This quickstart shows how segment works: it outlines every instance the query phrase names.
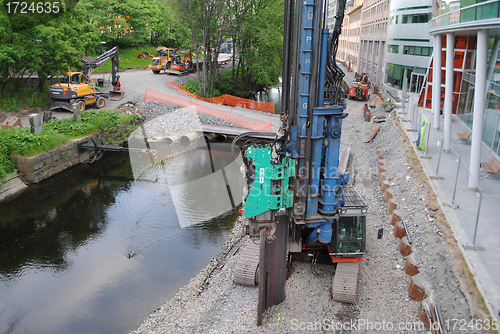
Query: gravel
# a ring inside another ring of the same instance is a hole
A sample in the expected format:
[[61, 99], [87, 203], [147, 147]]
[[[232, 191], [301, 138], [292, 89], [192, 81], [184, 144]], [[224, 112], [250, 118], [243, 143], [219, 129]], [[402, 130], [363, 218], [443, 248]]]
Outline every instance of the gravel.
[[[408, 258], [411, 263], [418, 266], [420, 272], [412, 279], [426, 290], [425, 303], [430, 302], [440, 306], [445, 319], [450, 319], [449, 325], [453, 326], [453, 319], [468, 322], [482, 315], [470, 298], [471, 292], [467, 283], [467, 272], [453, 238], [442, 218], [425, 175], [418, 164], [398, 121], [394, 116], [381, 110], [381, 102], [372, 112], [372, 116], [387, 116], [387, 122], [375, 124], [364, 121], [363, 102], [349, 101], [347, 111], [350, 115], [343, 122], [342, 149], [351, 148], [349, 167], [351, 183], [364, 198], [369, 207], [367, 222], [367, 251], [360, 266], [361, 279], [358, 286], [357, 304], [346, 304], [333, 301], [331, 297], [332, 273], [316, 276], [312, 274], [310, 260], [293, 259], [293, 273], [286, 283], [286, 301], [265, 311], [263, 326], [256, 327], [258, 289], [233, 284], [234, 268], [242, 249], [252, 240], [242, 234], [243, 218], [239, 218], [220, 254], [187, 285], [150, 315], [134, 333], [280, 333], [318, 331], [332, 331], [338, 333], [423, 333], [422, 324], [416, 316], [420, 303], [411, 299], [408, 290], [411, 278], [404, 271], [406, 258], [399, 251], [400, 240], [393, 236], [393, 228], [379, 180], [377, 147], [385, 161], [386, 174], [392, 193], [398, 204], [397, 213], [406, 223], [412, 242], [412, 253]], [[174, 111], [175, 107], [145, 102], [153, 117]], [[208, 124], [227, 125], [227, 121], [201, 116], [200, 121]], [[377, 126], [382, 128], [373, 142], [363, 143]], [[383, 238], [377, 239], [379, 228], [384, 228]], [[465, 333], [481, 332], [467, 327]], [[459, 330], [450, 328], [449, 333], [464, 333]], [[322, 269], [332, 268], [330, 264], [321, 264]], [[374, 95], [368, 103], [374, 103]]]
[[[162, 103], [150, 101], [145, 101], [143, 107], [143, 112], [146, 117], [146, 120], [152, 120], [158, 117], [164, 116], [175, 112], [179, 115], [192, 115], [191, 110], [169, 105]], [[234, 127], [240, 127], [229, 121], [210, 115], [199, 113], [196, 114], [201, 124], [215, 125], [219, 126]], [[172, 123], [183, 123], [183, 120], [176, 120]], [[187, 116], [183, 119], [189, 119]]]

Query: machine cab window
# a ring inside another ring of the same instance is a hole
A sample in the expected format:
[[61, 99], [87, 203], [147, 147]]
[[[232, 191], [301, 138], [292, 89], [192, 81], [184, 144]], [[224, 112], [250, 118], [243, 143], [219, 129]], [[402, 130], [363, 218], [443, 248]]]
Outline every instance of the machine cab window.
[[79, 84], [81, 83], [80, 78], [80, 74], [79, 73], [71, 75], [70, 83], [73, 84]]
[[335, 232], [330, 245], [333, 257], [338, 258], [347, 258], [360, 257], [364, 254], [366, 246], [366, 224], [367, 206], [362, 198], [353, 187], [344, 187], [344, 195], [345, 203], [339, 215], [339, 218], [333, 226]]

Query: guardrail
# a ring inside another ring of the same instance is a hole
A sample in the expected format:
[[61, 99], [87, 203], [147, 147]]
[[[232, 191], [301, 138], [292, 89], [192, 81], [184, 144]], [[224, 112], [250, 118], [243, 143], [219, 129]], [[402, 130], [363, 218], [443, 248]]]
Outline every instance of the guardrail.
[[500, 17], [500, 1], [496, 0], [487, 1], [460, 8], [438, 16], [429, 21], [431, 31], [432, 30], [442, 28], [446, 26], [457, 25], [474, 21], [480, 21], [490, 19], [495, 19]]
[[[475, 249], [489, 271], [491, 276], [500, 288], [500, 255], [498, 255], [498, 237], [500, 233], [500, 225], [497, 220], [500, 215], [499, 197], [500, 179], [494, 177], [486, 179], [485, 171], [480, 173], [479, 180], [476, 184], [477, 190], [471, 191], [468, 184], [470, 173], [468, 160], [470, 155], [470, 148], [466, 145], [457, 143], [454, 148], [450, 146], [450, 152], [443, 153], [443, 143], [444, 139], [440, 133], [433, 129], [429, 122], [425, 135], [425, 144], [421, 156], [426, 162], [428, 174], [432, 179], [436, 179], [444, 193], [440, 197], [444, 204], [454, 209], [466, 234], [467, 242], [466, 249]], [[409, 137], [413, 137], [411, 132], [420, 131], [422, 113], [417, 106], [417, 102], [410, 98], [404, 90], [402, 96], [401, 110], [397, 115], [409, 133]]]

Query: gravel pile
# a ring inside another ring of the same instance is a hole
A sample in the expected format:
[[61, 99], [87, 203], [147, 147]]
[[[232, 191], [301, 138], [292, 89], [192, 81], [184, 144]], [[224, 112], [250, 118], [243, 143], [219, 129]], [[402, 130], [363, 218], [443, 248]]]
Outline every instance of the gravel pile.
[[[242, 218], [238, 221], [222, 252], [196, 277], [167, 302], [150, 315], [134, 333], [281, 333], [317, 331], [331, 331], [337, 333], [421, 333], [426, 332], [417, 316], [420, 303], [410, 299], [408, 290], [411, 278], [404, 271], [406, 258], [400, 254], [400, 240], [393, 236], [393, 228], [379, 180], [378, 165], [379, 155], [385, 159], [386, 174], [392, 193], [398, 204], [397, 212], [407, 224], [412, 242], [413, 253], [408, 257], [411, 263], [418, 266], [419, 272], [413, 279], [425, 289], [426, 297], [424, 303], [431, 302], [440, 306], [445, 319], [456, 319], [467, 322], [480, 315], [469, 299], [469, 290], [465, 279], [466, 273], [452, 235], [447, 229], [424, 174], [414, 162], [415, 158], [397, 120], [380, 109], [380, 104], [372, 112], [372, 116], [387, 116], [386, 122], [375, 124], [364, 121], [363, 102], [349, 101], [347, 111], [350, 115], [343, 122], [342, 149], [351, 148], [349, 167], [351, 182], [369, 205], [367, 221], [367, 251], [360, 266], [361, 278], [358, 287], [358, 302], [352, 305], [333, 301], [331, 297], [333, 273], [316, 276], [312, 274], [310, 261], [293, 260], [293, 273], [286, 283], [286, 300], [265, 312], [263, 326], [256, 327], [258, 289], [234, 285], [234, 268], [239, 255], [247, 243], [252, 241], [247, 237], [241, 237]], [[376, 127], [382, 128], [373, 142], [364, 144], [365, 140]], [[450, 328], [449, 333], [477, 333], [481, 332], [467, 327], [465, 331]], [[385, 230], [382, 239], [376, 239], [380, 227]], [[326, 270], [332, 266], [323, 264], [321, 268]]]
[[180, 119], [172, 119], [172, 125], [185, 123], [187, 121], [192, 121], [193, 114], [197, 114], [197, 118], [201, 124], [205, 124], [221, 126], [232, 127], [240, 127], [229, 121], [213, 116], [205, 114], [199, 113], [194, 112], [188, 109], [184, 109], [176, 106], [173, 106], [162, 103], [150, 101], [144, 101], [142, 108], [144, 116], [145, 116], [147, 121], [153, 120], [159, 117], [171, 114], [175, 114]]

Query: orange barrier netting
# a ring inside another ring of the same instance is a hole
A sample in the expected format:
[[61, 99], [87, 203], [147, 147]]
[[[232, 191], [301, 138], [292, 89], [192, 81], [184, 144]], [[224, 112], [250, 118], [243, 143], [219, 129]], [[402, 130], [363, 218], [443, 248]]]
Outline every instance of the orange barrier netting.
[[274, 103], [270, 102], [266, 102], [251, 100], [234, 96], [227, 94], [218, 97], [210, 98], [204, 98], [196, 94], [192, 93], [183, 87], [169, 79], [167, 79], [167, 85], [174, 88], [199, 100], [211, 103], [226, 105], [230, 106], [243, 108], [265, 112], [270, 113], [275, 113], [275, 108]]
[[230, 121], [235, 124], [251, 130], [266, 132], [272, 132], [272, 124], [271, 120], [267, 121], [254, 120], [241, 116], [236, 115], [229, 111], [218, 110], [210, 108], [187, 98], [165, 94], [146, 89], [144, 100], [158, 102], [180, 107], [192, 109], [197, 112], [213, 116]]

